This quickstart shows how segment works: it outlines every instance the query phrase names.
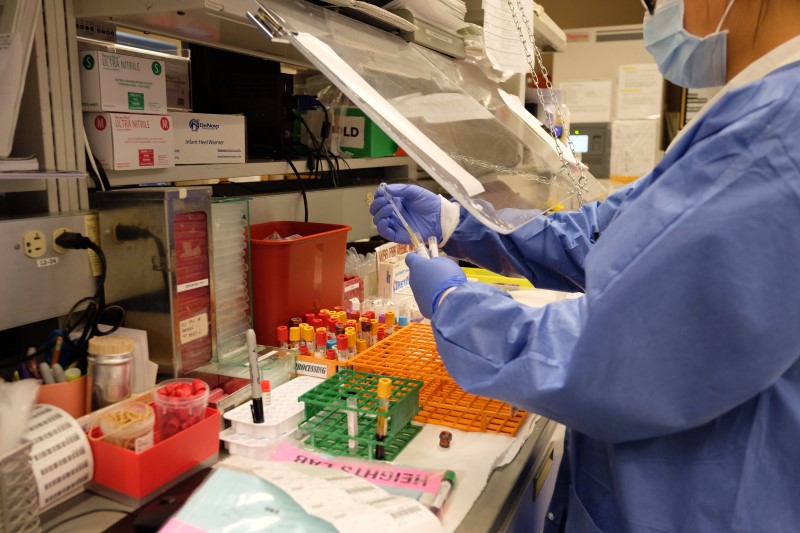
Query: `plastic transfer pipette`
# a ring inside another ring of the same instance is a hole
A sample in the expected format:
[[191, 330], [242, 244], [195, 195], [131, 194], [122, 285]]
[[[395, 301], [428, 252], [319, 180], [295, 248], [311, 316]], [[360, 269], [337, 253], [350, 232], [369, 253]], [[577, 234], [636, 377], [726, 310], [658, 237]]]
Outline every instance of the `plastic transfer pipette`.
[[420, 234], [413, 229], [403, 216], [391, 196], [386, 189], [387, 183], [381, 183], [380, 187], [384, 195], [388, 202], [392, 207], [395, 214], [403, 226], [410, 236], [412, 246], [413, 246], [417, 254], [427, 258], [430, 258], [428, 251], [423, 242]]

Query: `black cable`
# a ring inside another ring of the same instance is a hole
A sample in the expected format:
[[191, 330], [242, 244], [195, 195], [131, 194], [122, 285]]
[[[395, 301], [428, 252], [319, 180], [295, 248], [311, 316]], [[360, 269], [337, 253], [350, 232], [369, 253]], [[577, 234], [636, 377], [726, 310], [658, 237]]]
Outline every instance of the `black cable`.
[[320, 173], [320, 159], [324, 159], [328, 162], [331, 185], [334, 188], [338, 186], [338, 173], [335, 173], [334, 166], [331, 161], [329, 153], [322, 142], [314, 135], [308, 124], [301, 115], [295, 113], [295, 116], [306, 130], [313, 146], [313, 159], [310, 157], [309, 171], [311, 171], [314, 178], [324, 177]]
[[103, 512], [108, 512], [119, 513], [127, 515], [131, 512], [120, 509], [104, 509], [95, 509], [77, 514], [63, 520], [49, 527], [42, 532], [47, 533], [59, 527], [76, 519], [92, 514]]
[[304, 205], [304, 221], [308, 223], [308, 214], [309, 214], [307, 197], [305, 189], [300, 174], [291, 159], [287, 158], [288, 163], [294, 172], [298, 181], [302, 196]]

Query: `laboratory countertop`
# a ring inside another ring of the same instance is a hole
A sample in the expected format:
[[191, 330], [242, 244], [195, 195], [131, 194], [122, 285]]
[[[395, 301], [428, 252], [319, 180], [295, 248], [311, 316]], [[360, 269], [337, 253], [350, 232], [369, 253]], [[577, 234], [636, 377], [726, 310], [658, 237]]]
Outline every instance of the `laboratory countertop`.
[[[444, 517], [443, 525], [445, 531], [455, 531], [459, 533], [480, 533], [506, 530], [542, 458], [544, 449], [558, 424], [540, 417], [535, 419], [529, 435], [521, 443], [515, 455], [503, 466], [496, 468], [486, 464], [491, 470], [482, 490], [466, 511], [458, 515], [461, 519], [455, 522]], [[43, 533], [63, 533], [79, 531], [88, 533], [105, 531], [136, 510], [99, 495], [86, 491], [40, 515]], [[112, 530], [119, 533], [135, 530], [116, 527]], [[497, 435], [498, 440], [509, 438]], [[221, 457], [228, 455], [222, 451]], [[454, 500], [453, 507], [458, 505]]]

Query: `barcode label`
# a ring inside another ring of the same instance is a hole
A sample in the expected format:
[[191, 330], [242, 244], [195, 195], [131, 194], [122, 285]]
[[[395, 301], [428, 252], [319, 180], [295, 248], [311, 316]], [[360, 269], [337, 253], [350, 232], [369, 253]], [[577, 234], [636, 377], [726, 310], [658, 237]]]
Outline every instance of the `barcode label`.
[[74, 433], [66, 437], [64, 441], [59, 442], [52, 446], [38, 453], [33, 456], [34, 461], [37, 461], [54, 453], [80, 440], [80, 436]]
[[422, 508], [415, 506], [408, 506], [395, 510], [390, 513], [393, 518], [400, 518], [411, 515], [421, 512]]
[[54, 493], [47, 496], [44, 503], [44, 506], [48, 505], [64, 496], [73, 491], [84, 484], [89, 481], [89, 477], [88, 472], [77, 478], [70, 484], [60, 489]]
[[68, 455], [63, 457], [57, 461], [51, 464], [40, 470], [41, 475], [45, 475], [70, 462], [71, 460], [76, 459], [86, 454], [86, 450], [84, 448], [80, 448], [75, 450]]
[[45, 490], [48, 490], [65, 481], [69, 479], [80, 472], [88, 468], [88, 463], [84, 461], [74, 467], [66, 472], [51, 480], [44, 484]]

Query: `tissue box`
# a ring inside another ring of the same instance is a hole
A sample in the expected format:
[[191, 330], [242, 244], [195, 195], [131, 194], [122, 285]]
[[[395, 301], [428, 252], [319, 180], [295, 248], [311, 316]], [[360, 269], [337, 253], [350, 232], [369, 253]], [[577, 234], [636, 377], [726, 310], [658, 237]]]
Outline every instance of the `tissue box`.
[[169, 116], [161, 115], [139, 115], [120, 113], [84, 113], [84, 128], [93, 152], [106, 170], [126, 170], [144, 168], [166, 168], [174, 166], [174, 140], [172, 122]]
[[409, 286], [409, 276], [410, 272], [405, 262], [405, 255], [413, 251], [410, 245], [393, 243], [387, 243], [376, 248], [377, 264], [377, 275], [378, 281], [377, 292], [380, 298], [391, 298], [393, 294]]
[[167, 100], [166, 77], [164, 73], [164, 62], [156, 59], [129, 56], [98, 51], [87, 51], [80, 54], [81, 66], [80, 74], [82, 107], [83, 111], [108, 111], [162, 114], [167, 112]]
[[175, 165], [191, 164], [246, 163], [245, 120], [244, 115], [228, 115], [173, 112], [172, 117], [175, 134]]

